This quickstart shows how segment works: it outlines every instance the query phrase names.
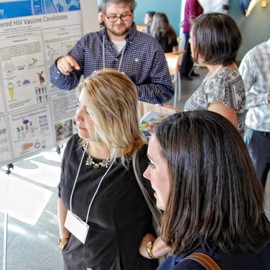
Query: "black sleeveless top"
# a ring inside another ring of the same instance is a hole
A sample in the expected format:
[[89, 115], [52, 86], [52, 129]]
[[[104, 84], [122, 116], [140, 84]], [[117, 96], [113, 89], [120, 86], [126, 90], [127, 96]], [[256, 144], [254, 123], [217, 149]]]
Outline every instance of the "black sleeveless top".
[[[63, 252], [65, 269], [79, 270], [88, 268], [96, 270], [129, 270], [156, 269], [157, 265], [157, 261], [144, 258], [139, 253], [140, 242], [145, 234], [153, 232], [151, 213], [139, 187], [135, 178], [131, 161], [127, 170], [119, 160], [116, 160], [105, 177], [95, 198], [91, 207], [88, 222], [90, 226], [86, 242], [84, 245], [72, 235], [68, 243], [64, 248]], [[72, 199], [72, 212], [85, 221], [88, 207], [100, 181], [107, 169], [102, 167], [95, 169], [85, 164], [87, 155], [85, 155], [80, 170], [79, 175]], [[65, 207], [69, 209], [71, 192], [83, 153], [83, 149], [79, 142], [79, 137], [75, 134], [68, 142], [65, 150], [62, 165], [61, 180], [59, 186], [59, 195], [62, 199]], [[146, 154], [147, 146], [144, 146], [139, 153], [140, 164], [143, 172], [149, 163]], [[150, 181], [144, 179], [144, 183], [148, 190], [152, 192]]]

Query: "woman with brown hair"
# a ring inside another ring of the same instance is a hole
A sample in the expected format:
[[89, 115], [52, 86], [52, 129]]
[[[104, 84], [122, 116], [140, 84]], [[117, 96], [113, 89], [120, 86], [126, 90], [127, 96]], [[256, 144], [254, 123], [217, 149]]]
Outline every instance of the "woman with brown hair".
[[[245, 145], [239, 133], [229, 121], [219, 114], [205, 110], [199, 111], [182, 112], [168, 117], [158, 124], [150, 140], [147, 153], [150, 163], [143, 176], [150, 180], [157, 202], [157, 206], [164, 211], [162, 226], [161, 238], [171, 247], [172, 255], [157, 269], [162, 270], [197, 270], [205, 269], [199, 263], [187, 258], [192, 253], [203, 253], [213, 258], [222, 270], [265, 270], [270, 269], [270, 226], [264, 211], [264, 193], [263, 188], [255, 172]], [[155, 247], [156, 243], [152, 241], [151, 235], [146, 235], [143, 243], [145, 248], [152, 256], [156, 258]]]
[[153, 17], [153, 21], [152, 22], [150, 31], [152, 36], [159, 42], [165, 53], [168, 52], [177, 51], [178, 49], [178, 45], [176, 33], [170, 24], [168, 19], [165, 13], [155, 13]]
[[219, 13], [210, 13], [208, 14], [203, 14], [193, 20], [190, 37], [192, 56], [195, 61], [200, 64], [206, 65], [209, 71], [202, 83], [199, 87], [187, 101], [184, 107], [184, 111], [195, 110], [208, 110], [216, 112], [222, 115], [230, 121], [243, 136], [244, 130], [244, 124], [246, 112], [245, 109], [245, 93], [244, 84], [241, 76], [238, 71], [236, 63], [236, 56], [241, 43], [241, 34], [235, 22], [230, 16]]

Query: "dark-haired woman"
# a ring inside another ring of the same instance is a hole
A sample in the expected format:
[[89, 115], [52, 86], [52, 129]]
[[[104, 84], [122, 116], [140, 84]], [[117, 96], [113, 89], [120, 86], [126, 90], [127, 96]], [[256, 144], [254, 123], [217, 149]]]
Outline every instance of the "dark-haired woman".
[[192, 55], [196, 63], [204, 64], [208, 68], [209, 72], [200, 86], [189, 99], [186, 103], [184, 109], [185, 111], [194, 110], [208, 110], [216, 112], [222, 115], [230, 121], [239, 131], [242, 136], [244, 132], [245, 108], [245, 93], [243, 81], [236, 64], [236, 55], [241, 43], [241, 34], [234, 20], [228, 15], [217, 13], [210, 13], [208, 14], [203, 14], [194, 19], [191, 31], [190, 40]]
[[178, 49], [178, 45], [176, 33], [170, 24], [166, 14], [162, 13], [155, 13], [153, 17], [150, 33], [159, 42], [165, 53], [175, 51], [179, 50]]
[[[219, 265], [222, 270], [270, 270], [270, 235], [269, 222], [264, 213], [264, 193], [263, 188], [255, 173], [252, 163], [245, 145], [239, 133], [229, 121], [218, 113], [203, 110], [197, 111], [182, 112], [165, 118], [155, 129], [154, 134], [151, 136], [147, 153], [150, 163], [143, 176], [150, 180], [156, 199], [157, 205], [164, 213], [162, 224], [161, 238], [171, 247], [172, 253], [158, 269], [163, 270], [199, 270], [206, 269], [197, 262], [186, 257], [193, 253], [203, 253], [211, 257]], [[144, 250], [154, 258], [156, 257], [156, 243], [147, 234], [143, 240]]]

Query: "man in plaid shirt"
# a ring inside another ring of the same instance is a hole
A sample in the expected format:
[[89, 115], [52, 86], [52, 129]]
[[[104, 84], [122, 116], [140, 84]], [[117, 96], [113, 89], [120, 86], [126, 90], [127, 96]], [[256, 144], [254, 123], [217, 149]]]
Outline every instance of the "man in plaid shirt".
[[135, 0], [102, 0], [102, 12], [104, 28], [97, 32], [89, 33], [82, 37], [71, 51], [65, 56], [56, 59], [55, 63], [51, 66], [50, 73], [51, 82], [59, 88], [68, 90], [73, 89], [78, 85], [82, 74], [85, 78], [95, 71], [104, 68], [113, 68], [125, 74], [136, 84], [138, 92], [139, 100], [155, 104], [161, 104], [170, 100], [174, 94], [174, 91], [165, 56], [162, 49], [156, 40], [149, 35], [136, 30], [136, 26], [133, 21], [136, 4]]
[[265, 186], [267, 180], [267, 176], [270, 169], [270, 72], [270, 39], [256, 46], [247, 53], [241, 63], [239, 70], [244, 82], [246, 94], [246, 107], [248, 110], [245, 123], [247, 127], [247, 130], [245, 136], [245, 141], [258, 176], [264, 186]]

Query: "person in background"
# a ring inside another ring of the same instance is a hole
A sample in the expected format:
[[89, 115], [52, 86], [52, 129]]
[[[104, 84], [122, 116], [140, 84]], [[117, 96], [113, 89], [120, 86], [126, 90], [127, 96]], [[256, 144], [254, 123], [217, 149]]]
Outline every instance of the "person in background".
[[245, 122], [247, 129], [244, 138], [246, 144], [254, 166], [258, 176], [264, 187], [266, 184], [267, 178], [270, 168], [270, 78], [269, 74], [270, 68], [270, 39], [258, 45], [257, 45], [246, 54], [240, 64], [239, 70], [244, 82], [246, 94], [246, 105], [247, 113]]
[[[181, 112], [168, 117], [156, 126], [154, 133], [150, 138], [149, 147], [147, 152], [150, 162], [143, 176], [149, 179], [155, 192], [157, 206], [164, 211], [161, 232], [161, 238], [172, 248], [172, 255], [167, 257], [166, 261], [159, 266], [158, 270], [199, 270], [206, 269], [197, 262], [186, 257], [194, 253], [203, 253], [208, 255], [219, 265], [222, 270], [265, 270], [270, 269], [270, 224], [264, 212], [264, 192], [261, 184], [257, 177], [242, 137], [228, 120], [219, 114], [205, 110], [199, 111]], [[149, 235], [146, 235], [143, 243], [145, 248], [148, 243]], [[155, 243], [153, 242], [152, 254], [155, 258], [154, 248]]]
[[155, 11], [147, 11], [145, 14], [144, 21], [145, 26], [146, 24], [146, 33], [149, 34], [150, 34], [150, 30], [154, 14], [155, 14]]
[[198, 63], [206, 65], [209, 71], [199, 88], [193, 94], [186, 102], [184, 108], [185, 111], [192, 110], [208, 110], [216, 112], [227, 118], [239, 131], [243, 136], [244, 132], [244, 124], [246, 112], [245, 107], [245, 93], [244, 84], [241, 76], [238, 71], [236, 63], [236, 55], [241, 43], [241, 34], [234, 20], [229, 15], [218, 13], [211, 13], [207, 14], [203, 14], [194, 19], [191, 31], [190, 42], [193, 59]]
[[[62, 162], [61, 179], [59, 185], [58, 216], [59, 220], [60, 242], [64, 263], [64, 270], [84, 270], [88, 269], [103, 270], [129, 270], [156, 269], [159, 261], [146, 259], [139, 254], [139, 247], [142, 238], [149, 230], [153, 232], [152, 215], [135, 178], [131, 158], [134, 151], [138, 150], [138, 154], [141, 170], [145, 170], [148, 164], [148, 160], [146, 154], [147, 146], [139, 128], [137, 109], [137, 93], [135, 84], [125, 75], [113, 69], [105, 69], [94, 72], [80, 84], [77, 90], [78, 98], [78, 106], [75, 118], [78, 130], [78, 135], [73, 135], [67, 143]], [[75, 225], [75, 229], [70, 225], [73, 215], [84, 226]], [[151, 195], [153, 191], [148, 180], [144, 179], [143, 183]], [[86, 233], [86, 239], [81, 239], [77, 234], [76, 230]]]
[[165, 53], [174, 51], [178, 51], [178, 47], [177, 36], [174, 30], [170, 24], [168, 19], [165, 13], [156, 13], [153, 17], [153, 19], [150, 32], [153, 37], [159, 42]]
[[191, 54], [191, 49], [189, 41], [191, 28], [191, 21], [195, 18], [203, 13], [203, 10], [201, 6], [197, 0], [186, 0], [184, 12], [183, 31], [183, 33], [185, 37], [185, 44], [184, 48], [185, 52], [183, 56], [180, 71], [181, 75], [181, 79], [192, 80], [192, 76], [200, 76], [194, 72], [193, 67], [193, 60]]
[[68, 90], [73, 89], [77, 86], [82, 75], [85, 79], [95, 71], [104, 68], [113, 68], [126, 74], [135, 84], [137, 88], [139, 100], [150, 103], [157, 104], [163, 104], [170, 100], [174, 94], [174, 90], [164, 53], [153, 37], [144, 33], [137, 31], [135, 23], [133, 22], [136, 3], [134, 0], [103, 0], [101, 4], [104, 28], [97, 32], [89, 33], [82, 37], [71, 51], [65, 56], [59, 57], [50, 68], [50, 77], [52, 84], [59, 88]]
[[215, 12], [228, 14], [229, 6], [229, 0], [217, 0], [213, 1], [205, 0], [198, 0], [203, 9], [204, 13], [210, 13]]
[[103, 15], [102, 11], [101, 6], [98, 6], [98, 19], [100, 27], [101, 29], [103, 26], [103, 22], [104, 18], [103, 20]]

